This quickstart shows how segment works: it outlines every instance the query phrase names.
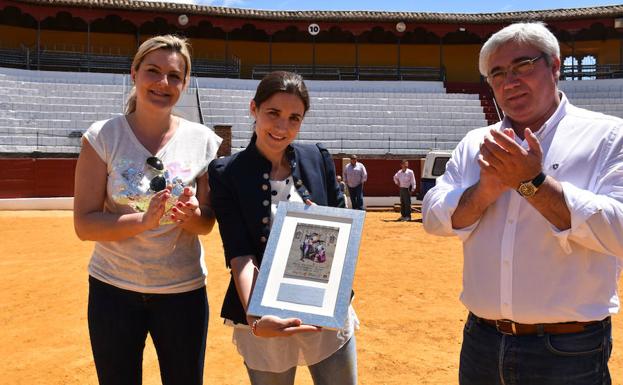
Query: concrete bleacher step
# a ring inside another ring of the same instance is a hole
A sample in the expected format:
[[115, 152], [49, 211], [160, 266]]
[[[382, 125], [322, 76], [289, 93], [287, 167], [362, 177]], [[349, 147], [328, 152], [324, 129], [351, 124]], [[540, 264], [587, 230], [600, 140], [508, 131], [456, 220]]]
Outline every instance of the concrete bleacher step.
[[78, 92], [98, 94], [98, 93], [107, 94], [123, 92], [123, 86], [104, 86], [86, 85], [82, 86], [74, 84], [50, 83], [52, 84], [41, 83], [0, 81], [0, 87], [18, 89], [28, 92], [45, 93], [47, 94], [63, 92]]
[[2, 125], [16, 127], [28, 127], [38, 129], [45, 134], [45, 130], [59, 128], [76, 130], [80, 129], [85, 130], [95, 121], [91, 120], [85, 120], [87, 121], [79, 120], [57, 119], [15, 119], [10, 118], [6, 119], [2, 119]]
[[[33, 147], [33, 151], [36, 151], [38, 147], [52, 147], [59, 146], [68, 147], [74, 149], [80, 149], [80, 138], [57, 137], [53, 136], [35, 135], [24, 135], [4, 134], [0, 134], [0, 146], [28, 146]], [[77, 152], [73, 150], [70, 152], [74, 153]]]
[[[407, 94], [398, 94], [394, 95], [380, 94], [345, 95], [340, 97], [315, 94], [310, 94], [311, 103], [320, 103], [331, 104], [336, 102], [344, 104], [350, 104], [357, 103], [362, 100], [377, 101], [381, 104], [410, 104], [414, 101], [419, 101], [423, 103], [434, 103], [437, 101], [442, 103], [455, 104], [465, 100], [479, 100], [477, 95], [465, 94], [415, 94], [411, 96]], [[211, 90], [201, 90], [200, 95], [200, 101], [221, 101], [236, 102], [248, 104], [253, 95], [235, 95], [229, 94], [223, 95], [211, 93]]]
[[89, 121], [93, 122], [110, 118], [118, 114], [114, 112], [78, 112], [70, 110], [66, 111], [62, 111], [11, 111], [12, 118], [18, 120], [59, 120], [82, 121]]
[[8, 144], [6, 145], [0, 144], [0, 153], [28, 154], [35, 153], [44, 153], [65, 154], [69, 155], [74, 154], [78, 154], [80, 151], [80, 147], [72, 146], [67, 146], [55, 145], [45, 146], [23, 145], [14, 145]]
[[[460, 113], [450, 113], [448, 117], [410, 118], [393, 117], [389, 118], [342, 117], [341, 116], [325, 117], [307, 117], [304, 121], [304, 126], [323, 125], [338, 125], [361, 126], [378, 126], [382, 125], [389, 126], [396, 126], [409, 125], [416, 127], [428, 125], [439, 126], [447, 124], [454, 126], [470, 126], [473, 128], [481, 127], [485, 122], [483, 113], [478, 117], [466, 116]], [[251, 123], [251, 118], [244, 116], [212, 116], [209, 121], [216, 122], [220, 122], [223, 124], [230, 124]]]
[[16, 117], [25, 113], [33, 114], [38, 113], [65, 113], [63, 112], [85, 114], [89, 113], [110, 114], [115, 114], [123, 112], [120, 105], [83, 105], [61, 104], [51, 104], [43, 103], [39, 104], [0, 102], [0, 109], [14, 113]]

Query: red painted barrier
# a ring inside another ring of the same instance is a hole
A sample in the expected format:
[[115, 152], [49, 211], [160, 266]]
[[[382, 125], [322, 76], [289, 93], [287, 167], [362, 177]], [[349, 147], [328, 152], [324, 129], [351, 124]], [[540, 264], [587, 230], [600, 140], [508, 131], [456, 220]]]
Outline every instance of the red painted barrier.
[[[73, 196], [74, 182], [74, 175], [77, 159], [73, 158], [6, 158], [0, 160], [0, 198], [68, 197]], [[368, 181], [365, 185], [364, 192], [366, 196], [398, 196], [398, 190], [393, 181], [393, 176], [400, 167], [400, 160], [394, 159], [369, 159], [365, 158], [360, 160], [366, 167], [368, 174]], [[418, 193], [420, 188], [421, 164], [420, 159], [408, 159], [416, 177]], [[334, 160], [337, 172], [340, 176], [342, 172], [342, 158]]]
[[0, 198], [24, 198], [47, 197], [69, 197], [73, 196], [74, 183], [74, 175], [77, 158], [72, 159], [56, 158], [52, 159], [42, 158], [8, 158], [4, 159], [0, 159]]

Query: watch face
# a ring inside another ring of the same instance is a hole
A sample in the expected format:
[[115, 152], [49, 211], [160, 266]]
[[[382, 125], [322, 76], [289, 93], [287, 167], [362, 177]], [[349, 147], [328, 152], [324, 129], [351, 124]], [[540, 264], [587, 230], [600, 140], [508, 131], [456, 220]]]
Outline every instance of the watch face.
[[519, 186], [518, 191], [522, 196], [526, 197], [530, 197], [534, 195], [536, 191], [536, 188], [532, 183], [528, 182], [527, 183], [523, 183]]

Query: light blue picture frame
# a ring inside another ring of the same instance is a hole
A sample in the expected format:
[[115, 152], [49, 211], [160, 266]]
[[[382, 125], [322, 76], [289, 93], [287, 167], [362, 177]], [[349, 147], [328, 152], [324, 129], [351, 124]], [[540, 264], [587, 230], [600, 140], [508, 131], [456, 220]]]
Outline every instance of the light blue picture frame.
[[[350, 303], [355, 270], [358, 257], [365, 215], [365, 211], [304, 204], [297, 202], [284, 202], [279, 203], [248, 309], [248, 314], [255, 316], [272, 315], [284, 318], [300, 318], [303, 323], [331, 329], [339, 329], [344, 327]], [[289, 282], [283, 274], [284, 266], [289, 256], [284, 250], [290, 250], [294, 242], [292, 224], [303, 223], [307, 220], [311, 220], [317, 225], [340, 228], [338, 236], [343, 247], [336, 248], [330, 272], [340, 271], [339, 277], [333, 277], [333, 284], [326, 287], [310, 281], [309, 286], [305, 285], [305, 279], [301, 280], [302, 284]], [[275, 305], [275, 301], [265, 300], [276, 295], [281, 306]], [[327, 308], [326, 303], [333, 304]]]

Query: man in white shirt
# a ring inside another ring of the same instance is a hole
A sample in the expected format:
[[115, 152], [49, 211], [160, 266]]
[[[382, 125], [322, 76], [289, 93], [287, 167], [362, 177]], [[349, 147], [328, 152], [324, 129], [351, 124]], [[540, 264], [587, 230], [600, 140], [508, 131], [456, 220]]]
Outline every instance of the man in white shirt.
[[401, 169], [397, 171], [393, 178], [395, 184], [399, 187], [400, 191], [401, 216], [399, 221], [411, 221], [411, 193], [416, 187], [416, 183], [413, 171], [407, 167], [409, 166], [408, 160], [402, 160], [401, 165]]
[[348, 189], [351, 201], [351, 207], [354, 209], [364, 210], [363, 191], [363, 186], [367, 179], [367, 172], [365, 166], [361, 163], [357, 161], [357, 156], [354, 154], [350, 156], [350, 161], [343, 170], [343, 179]]
[[541, 384], [546, 385], [611, 384], [607, 362], [612, 348], [610, 315], [618, 312], [617, 283], [623, 254], [623, 120], [575, 107], [557, 87], [560, 70], [560, 52], [557, 40], [542, 23], [516, 23], [491, 36], [481, 49], [479, 65], [505, 115], [503, 122], [469, 132], [457, 146], [444, 174], [423, 201], [423, 221], [427, 232], [445, 236], [457, 235], [463, 242], [464, 258], [462, 301], [470, 312], [464, 330], [459, 373], [460, 384]]

